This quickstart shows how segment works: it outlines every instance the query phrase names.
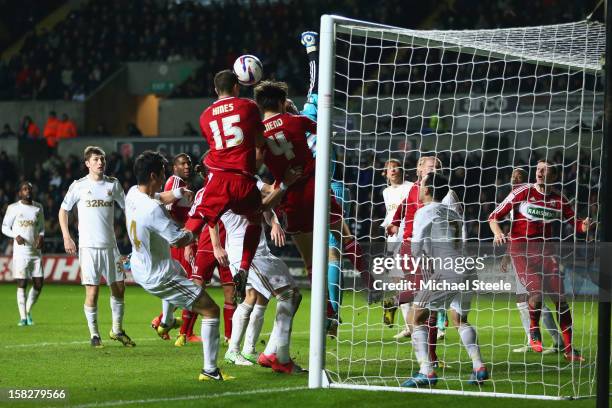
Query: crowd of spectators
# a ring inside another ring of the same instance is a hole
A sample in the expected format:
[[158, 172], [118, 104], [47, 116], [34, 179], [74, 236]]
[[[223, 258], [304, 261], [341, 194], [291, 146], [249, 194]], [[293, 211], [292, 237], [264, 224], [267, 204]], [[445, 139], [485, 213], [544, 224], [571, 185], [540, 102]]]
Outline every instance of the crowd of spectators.
[[42, 129], [33, 121], [31, 115], [24, 116], [17, 131], [14, 131], [8, 123], [5, 123], [0, 138], [14, 137], [16, 136], [21, 139], [34, 140], [39, 140], [44, 139], [47, 145], [51, 149], [56, 148], [58, 143], [63, 139], [75, 138], [78, 134], [75, 122], [64, 112], [59, 119], [55, 111], [51, 111]]
[[[497, 155], [477, 151], [469, 153], [443, 153], [436, 155], [441, 159], [444, 171], [450, 178], [451, 186], [464, 206], [468, 239], [489, 240], [493, 237], [487, 225], [487, 217], [510, 191], [509, 180], [513, 167], [520, 167], [530, 172], [530, 181], [534, 180], [534, 163], [543, 156], [536, 152], [532, 154], [531, 161], [518, 160], [512, 165], [498, 166], [496, 171], [482, 171], [487, 167], [496, 165]], [[0, 217], [4, 215], [7, 205], [17, 200], [18, 183], [27, 179], [34, 184], [34, 199], [42, 203], [45, 210], [46, 220], [46, 252], [51, 253], [63, 253], [63, 245], [57, 217], [60, 204], [71, 182], [87, 173], [81, 158], [74, 156], [62, 157], [52, 154], [45, 160], [26, 168], [24, 172], [19, 172], [15, 163], [9, 159], [5, 152], [0, 152]], [[336, 178], [343, 181], [350, 191], [351, 199], [351, 209], [346, 221], [359, 239], [366, 243], [384, 241], [384, 230], [379, 227], [385, 216], [385, 207], [381, 192], [386, 186], [382, 171], [389, 153], [365, 153], [338, 158]], [[580, 216], [596, 218], [599, 186], [599, 163], [585, 151], [581, 152], [579, 161], [567, 158], [561, 150], [549, 152], [547, 158], [558, 164], [562, 176], [557, 188], [569, 198], [577, 201], [576, 209]], [[135, 183], [132, 158], [114, 152], [108, 153], [106, 174], [119, 179], [125, 191]], [[400, 154], [402, 146], [397, 149], [394, 156], [404, 162], [405, 180], [414, 181], [417, 158], [412, 146], [405, 145], [406, 153]], [[122, 211], [117, 207], [115, 214], [115, 229], [120, 252], [127, 253], [131, 250], [126, 230]], [[280, 255], [299, 256], [291, 245], [279, 252]], [[198, 175], [189, 182], [194, 190], [198, 189], [202, 182]], [[6, 253], [10, 240], [4, 239], [0, 241], [0, 253]]]

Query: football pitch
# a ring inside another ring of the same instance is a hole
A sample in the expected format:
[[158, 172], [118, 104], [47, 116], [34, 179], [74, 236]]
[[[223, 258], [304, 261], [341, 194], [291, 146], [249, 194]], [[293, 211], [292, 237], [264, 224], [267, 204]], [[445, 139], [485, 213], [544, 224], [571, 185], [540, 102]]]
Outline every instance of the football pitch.
[[[202, 365], [201, 344], [192, 344], [179, 348], [158, 338], [149, 326], [150, 320], [159, 313], [160, 301], [137, 287], [129, 287], [126, 291], [125, 329], [138, 345], [130, 350], [107, 338], [111, 320], [107, 287], [101, 290], [99, 302], [99, 324], [105, 348], [93, 350], [89, 344], [87, 327], [83, 314], [84, 290], [78, 286], [46, 286], [33, 312], [34, 326], [18, 327], [14, 285], [0, 285], [0, 365], [0, 388], [5, 396], [7, 389], [63, 389], [69, 397], [64, 401], [23, 402], [0, 400], [2, 406], [62, 406], [97, 407], [130, 406], [163, 407], [171, 406], [188, 407], [195, 406], [218, 407], [244, 406], [253, 407], [277, 405], [315, 407], [345, 406], [416, 407], [439, 406], [450, 403], [455, 407], [480, 405], [502, 407], [526, 406], [585, 407], [594, 406], [594, 398], [571, 401], [544, 401], [388, 392], [358, 391], [333, 389], [311, 390], [307, 389], [307, 374], [286, 376], [258, 367], [230, 367], [222, 360], [227, 347], [222, 344], [219, 356], [220, 368], [237, 379], [225, 382], [198, 382], [197, 377]], [[345, 304], [360, 306], [355, 317], [344, 315], [346, 324], [340, 326], [339, 341], [328, 339], [328, 365], [345, 373], [366, 372], [368, 376], [379, 372], [384, 379], [386, 366], [395, 367], [394, 357], [408, 361], [412, 352], [409, 342], [387, 342], [398, 330], [375, 325], [363, 335], [359, 334], [359, 323], [380, 316], [380, 307], [367, 309], [361, 300], [345, 298]], [[291, 353], [297, 363], [305, 367], [308, 363], [310, 292], [304, 291], [304, 299], [294, 322]], [[516, 321], [509, 322], [508, 314], [496, 314], [497, 321], [479, 321], [483, 328], [483, 356], [501, 364], [508, 354], [508, 343], [499, 348], [490, 345], [489, 339], [498, 338], [485, 328], [515, 325]], [[371, 361], [372, 352], [359, 345], [365, 336], [375, 336], [384, 339], [376, 352], [383, 356], [377, 366]], [[275, 305], [273, 300], [266, 313], [265, 322], [260, 342], [267, 340], [272, 327]], [[533, 373], [545, 383], [557, 383], [563, 374], [558, 372]], [[578, 316], [580, 330], [588, 329], [585, 324], [597, 316]], [[511, 357], [528, 363], [538, 361], [539, 356]], [[218, 304], [222, 304], [222, 292], [213, 288], [211, 292]], [[409, 362], [398, 375], [407, 377], [413, 368]], [[457, 343], [456, 335], [451, 328], [446, 341]], [[520, 342], [520, 332], [516, 331], [516, 339], [498, 340], [507, 343]], [[446, 354], [449, 359], [467, 361], [458, 351], [457, 356]], [[499, 385], [503, 391], [505, 379], [517, 380], [506, 373]], [[557, 364], [558, 355], [547, 356], [549, 364]], [[352, 352], [352, 361], [362, 361], [356, 365], [344, 360]], [[510, 372], [515, 368], [505, 363], [503, 370]], [[530, 383], [532, 374], [522, 376]], [[340, 363], [331, 358], [331, 354], [338, 356]], [[261, 342], [257, 351], [264, 349]], [[496, 365], [492, 373], [495, 378]]]

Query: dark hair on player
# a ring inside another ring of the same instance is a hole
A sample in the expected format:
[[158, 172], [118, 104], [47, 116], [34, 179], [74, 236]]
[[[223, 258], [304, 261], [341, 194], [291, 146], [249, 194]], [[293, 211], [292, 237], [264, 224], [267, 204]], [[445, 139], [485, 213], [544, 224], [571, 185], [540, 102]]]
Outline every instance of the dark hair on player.
[[288, 87], [286, 83], [274, 81], [264, 81], [255, 87], [254, 92], [254, 97], [257, 104], [262, 112], [269, 111], [277, 111], [280, 103], [284, 104], [287, 98]]
[[178, 153], [173, 159], [173, 164], [176, 165], [178, 161], [181, 157], [184, 157], [187, 161], [191, 161], [191, 157], [186, 153]]
[[84, 150], [84, 157], [85, 161], [88, 161], [92, 155], [99, 155], [105, 157], [105, 152], [100, 147], [96, 146], [87, 146]]
[[227, 94], [231, 94], [233, 91], [235, 85], [238, 84], [238, 79], [234, 72], [230, 70], [223, 70], [214, 75], [214, 85], [218, 95]]
[[167, 161], [160, 153], [149, 150], [142, 153], [136, 158], [133, 169], [138, 185], [144, 185], [149, 183], [151, 173], [157, 174], [164, 173]]
[[448, 193], [449, 191], [449, 182], [448, 178], [439, 172], [431, 172], [426, 175], [424, 183], [424, 187], [428, 189], [433, 198], [434, 202], [441, 202]]
[[33, 187], [33, 185], [30, 181], [26, 180], [25, 180], [21, 182], [19, 186], [19, 190], [21, 190], [24, 186], [29, 185], [31, 187]]

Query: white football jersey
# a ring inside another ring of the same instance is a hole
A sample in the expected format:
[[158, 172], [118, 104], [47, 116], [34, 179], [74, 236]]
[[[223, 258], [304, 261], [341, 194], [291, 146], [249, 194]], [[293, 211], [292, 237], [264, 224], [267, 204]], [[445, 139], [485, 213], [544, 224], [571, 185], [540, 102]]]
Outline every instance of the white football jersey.
[[[383, 191], [383, 197], [386, 209], [386, 215], [381, 227], [386, 228], [393, 220], [393, 218], [397, 209], [401, 203], [407, 196], [409, 190], [413, 184], [412, 182], [406, 181], [403, 184], [386, 187]], [[387, 236], [387, 242], [401, 242], [403, 237], [404, 229], [404, 222], [402, 221], [398, 233], [392, 236]]]
[[[225, 248], [228, 254], [230, 265], [237, 269], [240, 265], [242, 258], [244, 238], [248, 224], [248, 220], [243, 216], [233, 213], [230, 209], [222, 215], [221, 220], [222, 221], [226, 231], [226, 241]], [[260, 239], [256, 252], [255, 257], [262, 256], [266, 256], [271, 253], [267, 244], [264, 230], [262, 228]]]
[[175, 243], [190, 233], [182, 229], [171, 217], [162, 203], [139, 191], [138, 186], [132, 186], [127, 195], [125, 203], [126, 223], [130, 240], [132, 244], [131, 267], [132, 274], [136, 282], [144, 286], [154, 286], [160, 282], [165, 281], [182, 268], [170, 255], [170, 245]]
[[104, 248], [116, 248], [116, 240], [114, 230], [114, 203], [116, 202], [121, 208], [125, 208], [125, 194], [118, 180], [105, 175], [101, 181], [93, 181], [88, 175], [72, 183], [61, 205], [64, 210], [69, 211], [76, 205], [78, 210], [79, 247]]
[[[455, 259], [462, 256], [463, 232], [463, 221], [462, 217], [453, 207], [441, 202], [431, 202], [418, 209], [415, 214], [413, 226], [413, 233], [411, 243], [412, 255], [415, 257], [423, 256], [437, 260]], [[435, 272], [451, 277], [456, 276], [454, 268], [439, 267], [442, 262], [434, 263], [435, 267], [430, 273]]]
[[35, 248], [37, 238], [44, 235], [44, 216], [42, 204], [34, 202], [30, 206], [19, 201], [8, 206], [5, 216], [2, 223], [2, 233], [7, 236], [14, 239], [15, 237], [20, 236], [25, 240], [25, 245], [19, 245], [15, 239], [13, 243], [13, 256], [20, 257], [24, 257], [41, 256], [41, 251]]

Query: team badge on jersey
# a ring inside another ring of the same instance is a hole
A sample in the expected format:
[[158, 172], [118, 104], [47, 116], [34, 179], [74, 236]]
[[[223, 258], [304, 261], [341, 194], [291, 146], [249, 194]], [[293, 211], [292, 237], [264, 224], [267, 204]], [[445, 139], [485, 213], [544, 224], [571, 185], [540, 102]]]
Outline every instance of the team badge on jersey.
[[107, 195], [110, 196], [112, 196], [112, 190], [110, 189], [107, 190]]

